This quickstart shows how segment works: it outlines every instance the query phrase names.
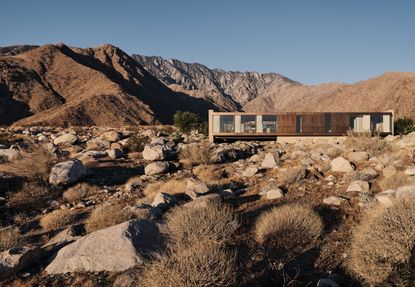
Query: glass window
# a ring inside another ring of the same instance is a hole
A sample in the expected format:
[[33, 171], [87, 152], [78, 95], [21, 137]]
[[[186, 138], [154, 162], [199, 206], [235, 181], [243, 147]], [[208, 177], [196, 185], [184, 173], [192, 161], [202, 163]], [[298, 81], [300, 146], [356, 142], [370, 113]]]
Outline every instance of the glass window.
[[302, 116], [298, 115], [296, 117], [296, 133], [301, 133], [302, 131]]
[[255, 133], [256, 131], [256, 116], [254, 115], [242, 115], [241, 118], [241, 132], [244, 133]]
[[234, 116], [232, 115], [221, 115], [220, 118], [220, 132], [233, 132], [235, 131], [235, 127]]
[[331, 125], [331, 114], [327, 113], [326, 115], [325, 113], [325, 133], [330, 133], [332, 132]]
[[277, 128], [277, 116], [273, 115], [263, 115], [262, 118], [262, 122], [263, 132], [265, 133], [269, 133], [276, 132]]

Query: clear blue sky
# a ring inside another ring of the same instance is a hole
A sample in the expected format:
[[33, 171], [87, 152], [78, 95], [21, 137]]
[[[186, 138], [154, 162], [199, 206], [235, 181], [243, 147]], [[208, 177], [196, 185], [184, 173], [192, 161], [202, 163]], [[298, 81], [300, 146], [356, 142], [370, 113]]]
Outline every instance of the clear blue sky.
[[175, 58], [186, 61], [202, 63], [212, 68], [216, 67], [228, 70], [278, 72], [298, 81], [311, 84], [334, 81], [353, 82], [382, 74], [387, 71], [415, 71], [415, 0], [345, 0], [261, 1], [211, 0], [207, 1], [191, 0], [112, 1], [74, 0], [68, 1], [52, 0], [2, 0], [0, 4], [0, 46], [19, 44], [39, 44], [63, 42], [71, 46], [91, 47], [110, 42], [127, 52]]

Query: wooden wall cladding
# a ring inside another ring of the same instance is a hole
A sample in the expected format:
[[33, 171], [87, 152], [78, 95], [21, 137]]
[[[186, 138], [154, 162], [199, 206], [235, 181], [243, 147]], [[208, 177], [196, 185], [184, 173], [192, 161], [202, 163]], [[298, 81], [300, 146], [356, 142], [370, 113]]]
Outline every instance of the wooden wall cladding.
[[304, 114], [306, 115], [302, 115], [302, 132], [305, 133], [316, 133], [320, 134], [325, 132], [325, 115], [323, 114]]
[[295, 133], [296, 131], [296, 115], [294, 114], [288, 114], [286, 115], [278, 115], [277, 118], [277, 132], [280, 133]]
[[332, 114], [331, 117], [331, 125], [332, 133], [343, 133], [345, 134], [349, 128], [350, 122], [350, 118], [349, 114]]

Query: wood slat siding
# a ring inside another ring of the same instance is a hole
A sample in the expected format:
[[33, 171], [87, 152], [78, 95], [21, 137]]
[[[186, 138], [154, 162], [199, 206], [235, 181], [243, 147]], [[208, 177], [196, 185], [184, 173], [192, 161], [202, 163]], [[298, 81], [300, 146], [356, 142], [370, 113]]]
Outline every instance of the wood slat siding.
[[332, 114], [331, 117], [331, 125], [332, 133], [337, 134], [341, 133], [346, 134], [347, 130], [349, 129], [350, 121], [350, 116], [347, 112], [347, 114]]
[[296, 115], [294, 114], [287, 114], [283, 115], [278, 115], [277, 124], [277, 133], [295, 133], [296, 131]]
[[302, 133], [320, 134], [325, 132], [325, 114], [321, 114], [317, 115], [305, 114], [307, 115], [302, 115]]

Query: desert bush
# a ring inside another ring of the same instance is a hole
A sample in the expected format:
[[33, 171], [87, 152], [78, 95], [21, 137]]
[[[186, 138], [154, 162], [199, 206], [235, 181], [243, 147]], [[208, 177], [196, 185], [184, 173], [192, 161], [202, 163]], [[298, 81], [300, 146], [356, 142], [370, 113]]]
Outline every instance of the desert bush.
[[161, 256], [147, 266], [145, 266], [139, 286], [152, 287], [203, 287], [236, 286], [236, 258], [235, 253], [213, 243], [198, 242], [189, 246], [185, 245], [177, 246], [175, 250], [171, 250], [166, 254]]
[[408, 176], [403, 173], [399, 172], [397, 173], [391, 177], [387, 178], [383, 178], [383, 179], [379, 181], [379, 186], [383, 189], [381, 190], [393, 189], [397, 189], [397, 188], [405, 185], [408, 181]]
[[351, 272], [365, 282], [368, 286], [414, 286], [410, 283], [415, 278], [414, 259], [413, 251], [415, 247], [415, 199], [399, 200], [393, 205], [389, 207], [378, 206], [371, 209], [364, 215], [360, 224], [354, 229], [350, 246], [349, 259], [345, 264]]
[[59, 209], [45, 215], [41, 218], [39, 223], [41, 227], [45, 230], [49, 231], [50, 230], [54, 230], [59, 228], [64, 227], [72, 223], [73, 223], [76, 218], [77, 214], [77, 212], [72, 210], [65, 210]]
[[146, 145], [150, 142], [150, 138], [146, 136], [142, 136], [142, 135], [137, 134], [132, 136], [127, 140], [127, 142], [125, 146], [125, 150], [128, 152], [142, 152], [144, 149], [145, 145]]
[[323, 224], [321, 219], [318, 214], [309, 207], [298, 205], [284, 205], [273, 209], [261, 215], [256, 222], [255, 231], [255, 237], [257, 242], [264, 247], [271, 260], [276, 260], [279, 264], [283, 264], [312, 247], [323, 231]]
[[394, 126], [394, 130], [395, 134], [404, 135], [405, 135], [411, 132], [415, 131], [415, 126], [414, 122], [411, 118], [405, 117], [404, 118], [400, 118], [395, 121]]
[[19, 191], [10, 193], [8, 203], [11, 207], [17, 210], [22, 210], [31, 209], [36, 210], [48, 206], [49, 201], [57, 199], [61, 194], [59, 190], [50, 189], [37, 183], [33, 182], [26, 182]]
[[205, 182], [210, 185], [215, 184], [221, 184], [225, 183], [229, 181], [229, 172], [221, 166], [215, 165], [210, 165], [202, 164], [204, 165], [199, 165], [192, 169], [193, 172], [198, 178], [204, 182]]
[[179, 151], [179, 155], [180, 161], [185, 167], [191, 167], [195, 165], [205, 164], [209, 164], [213, 163], [212, 160], [212, 150], [209, 143], [205, 142], [197, 144], [190, 144], [185, 146]]
[[152, 183], [146, 186], [143, 192], [146, 197], [153, 199], [158, 192], [162, 192], [174, 195], [177, 194], [185, 193], [187, 181], [185, 180], [179, 180], [171, 179], [165, 182], [160, 181]]
[[125, 208], [124, 204], [119, 203], [117, 204], [104, 204], [99, 206], [93, 210], [90, 216], [85, 223], [86, 229], [89, 233], [97, 230], [106, 228], [129, 220], [138, 217], [130, 208]]
[[63, 197], [67, 202], [72, 203], [78, 202], [82, 199], [98, 192], [98, 187], [92, 185], [84, 182], [76, 184], [76, 185], [69, 188], [63, 193]]
[[5, 229], [0, 229], [0, 252], [2, 252], [11, 248], [21, 246], [23, 243], [23, 239], [20, 233], [20, 231], [16, 228], [3, 228]]
[[191, 131], [192, 130], [201, 130], [203, 123], [203, 122], [197, 114], [191, 112], [185, 111], [186, 112], [180, 111], [178, 111], [174, 114], [173, 119], [174, 125], [182, 132], [187, 133]]
[[382, 154], [385, 150], [387, 145], [385, 141], [378, 135], [371, 135], [371, 133], [358, 133], [351, 131], [353, 130], [348, 130], [346, 139], [345, 144], [348, 149], [356, 151], [365, 151], [372, 155], [378, 155]]
[[10, 145], [14, 143], [13, 137], [10, 133], [4, 132], [0, 132], [0, 144], [3, 145], [9, 146]]
[[230, 240], [231, 237], [239, 226], [238, 220], [232, 208], [226, 205], [219, 203], [208, 203], [204, 208], [203, 206], [193, 207], [181, 206], [173, 208], [166, 216], [166, 225], [170, 239], [173, 244], [192, 244], [195, 242], [205, 242], [209, 241], [217, 243], [224, 243]]
[[22, 177], [24, 177], [31, 181], [36, 181], [40, 183], [46, 183], [49, 177], [51, 169], [56, 161], [52, 154], [45, 146], [39, 146], [32, 150], [34, 151], [22, 153], [20, 157], [14, 161], [5, 163], [0, 165], [0, 171], [10, 173]]

